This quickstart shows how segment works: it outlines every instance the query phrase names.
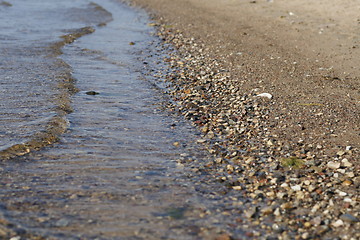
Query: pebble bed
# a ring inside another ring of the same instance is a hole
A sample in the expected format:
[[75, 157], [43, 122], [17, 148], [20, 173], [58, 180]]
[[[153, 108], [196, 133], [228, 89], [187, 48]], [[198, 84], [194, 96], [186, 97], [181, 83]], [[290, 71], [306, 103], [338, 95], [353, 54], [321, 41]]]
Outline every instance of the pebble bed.
[[[213, 52], [198, 40], [194, 39], [166, 24], [160, 19], [154, 19], [156, 23], [150, 24], [158, 29], [156, 35], [163, 41], [160, 47], [167, 55], [160, 64], [165, 62], [168, 68], [159, 73], [152, 73], [156, 78], [168, 85], [167, 92], [172, 98], [169, 108], [179, 112], [201, 130], [202, 135], [198, 143], [203, 144], [214, 157], [214, 161], [201, 164], [201, 168], [212, 174], [213, 178], [224, 183], [231, 193], [235, 191], [242, 195], [242, 200], [224, 196], [224, 201], [229, 202], [226, 210], [222, 210], [233, 222], [218, 239], [360, 239], [359, 168], [356, 163], [359, 158], [359, 149], [352, 146], [346, 146], [334, 154], [328, 155], [326, 149], [331, 147], [323, 143], [319, 144], [302, 139], [301, 141], [289, 142], [273, 133], [275, 128], [272, 123], [281, 119], [274, 118], [270, 113], [273, 106], [278, 104], [271, 94], [261, 92], [257, 89], [246, 93], [232, 76], [231, 72], [221, 58], [215, 58]], [[236, 229], [247, 229], [242, 237], [236, 234]], [[192, 165], [187, 160], [179, 159], [179, 165]]]

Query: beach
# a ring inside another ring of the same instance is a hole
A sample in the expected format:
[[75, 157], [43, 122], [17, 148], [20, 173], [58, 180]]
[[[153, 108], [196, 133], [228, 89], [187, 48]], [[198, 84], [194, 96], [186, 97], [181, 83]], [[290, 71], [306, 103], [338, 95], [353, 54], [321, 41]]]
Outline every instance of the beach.
[[359, 171], [360, 149], [360, 71], [357, 66], [360, 59], [359, 8], [357, 1], [321, 0], [315, 2], [275, 0], [136, 0], [122, 1], [102, 0], [60, 1], [21, 0], [0, 2], [2, 52], [0, 70], [2, 88], [0, 170], [0, 239], [188, 239], [225, 240], [250, 239], [360, 239]]
[[[177, 50], [167, 60], [175, 72], [162, 76], [176, 87], [170, 92], [183, 115], [203, 131], [203, 138], [199, 141], [207, 146], [209, 151], [217, 157], [214, 163], [210, 164], [214, 169], [214, 173], [222, 173], [221, 180], [232, 186], [233, 190], [242, 192], [252, 203], [239, 216], [245, 216], [255, 225], [267, 230], [269, 234], [281, 239], [357, 239], [359, 227], [358, 205], [360, 123], [359, 114], [360, 106], [359, 83], [359, 21], [357, 14], [359, 7], [355, 1], [317, 1], [310, 4], [306, 1], [214, 1], [169, 1], [155, 0], [151, 1], [133, 0], [133, 4], [144, 8], [151, 13], [158, 28], [158, 36]], [[236, 214], [235, 207], [228, 215]], [[229, 239], [240, 237], [229, 234]]]

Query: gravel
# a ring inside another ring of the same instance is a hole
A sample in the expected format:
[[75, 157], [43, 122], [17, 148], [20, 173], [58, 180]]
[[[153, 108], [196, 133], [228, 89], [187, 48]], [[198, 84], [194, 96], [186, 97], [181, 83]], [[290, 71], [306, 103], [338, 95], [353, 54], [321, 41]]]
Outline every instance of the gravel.
[[[258, 88], [248, 91], [242, 88], [238, 80], [234, 79], [224, 59], [214, 58], [213, 51], [200, 41], [177, 30], [160, 19], [156, 19], [157, 23], [151, 25], [157, 27], [157, 36], [164, 42], [159, 48], [168, 53], [160, 63], [166, 62], [164, 71], [153, 74], [161, 84], [168, 86], [164, 90], [172, 97], [169, 108], [180, 113], [202, 132], [197, 142], [205, 146], [215, 157], [213, 162], [201, 164], [214, 178], [229, 186], [229, 192], [243, 196], [233, 200], [224, 196], [224, 200], [232, 202], [227, 205], [231, 205], [229, 219], [233, 219], [233, 227], [226, 228], [232, 239], [239, 239], [235, 229], [254, 229], [241, 237], [252, 239], [262, 236], [266, 239], [331, 239], [337, 235], [342, 239], [360, 239], [359, 222], [359, 169], [356, 165], [359, 155], [359, 149], [344, 143], [344, 146], [333, 146], [327, 141], [316, 142], [313, 138], [292, 139], [284, 138], [277, 134], [285, 128], [294, 128], [300, 131], [305, 128], [303, 124], [290, 125], [294, 122], [286, 122], [287, 116], [273, 116], [272, 111], [281, 103], [276, 95], [262, 92]], [[340, 148], [335, 154], [327, 150]], [[242, 225], [235, 223], [240, 220]], [[317, 116], [322, 118], [323, 113]]]

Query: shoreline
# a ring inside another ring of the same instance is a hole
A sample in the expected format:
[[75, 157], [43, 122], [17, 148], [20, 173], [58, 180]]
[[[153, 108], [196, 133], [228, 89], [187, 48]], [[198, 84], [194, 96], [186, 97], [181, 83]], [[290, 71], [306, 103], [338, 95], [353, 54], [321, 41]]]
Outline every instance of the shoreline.
[[[181, 1], [177, 3], [164, 3], [160, 1], [139, 1], [140, 5], [152, 13], [158, 29], [158, 37], [176, 49], [168, 58], [164, 59], [174, 71], [162, 76], [174, 87], [169, 91], [183, 115], [202, 131], [204, 137], [197, 142], [207, 145], [210, 153], [216, 156], [215, 162], [203, 164], [221, 174], [220, 180], [231, 186], [232, 191], [240, 191], [252, 204], [245, 207], [249, 209], [237, 214], [253, 224], [253, 227], [263, 229], [268, 237], [275, 236], [284, 239], [320, 239], [336, 237], [343, 239], [359, 239], [359, 195], [357, 190], [359, 183], [359, 169], [357, 165], [359, 160], [358, 113], [359, 107], [356, 102], [346, 99], [336, 98], [348, 90], [353, 94], [356, 90], [357, 76], [340, 76], [338, 69], [320, 69], [320, 65], [328, 60], [319, 58], [319, 65], [312, 63], [304, 64], [310, 59], [304, 59], [305, 53], [295, 62], [289, 49], [281, 49], [282, 57], [270, 59], [266, 48], [259, 43], [256, 50], [244, 48], [252, 45], [245, 42], [243, 51], [228, 54], [229, 49], [234, 50], [233, 36], [228, 31], [226, 36], [222, 35], [224, 31], [215, 32], [208, 24], [216, 22], [216, 16], [209, 16], [207, 11], [198, 18], [191, 15], [190, 7], [196, 5], [197, 10], [202, 9], [192, 1]], [[244, 37], [258, 34], [255, 30], [251, 29]], [[227, 239], [236, 239], [240, 236], [231, 235], [231, 228]], [[333, 82], [340, 82], [339, 87], [332, 89]], [[218, 25], [227, 24], [223, 19], [219, 19]], [[214, 43], [214, 38], [223, 36], [220, 41]], [[175, 10], [180, 14], [176, 17], [171, 17]], [[306, 84], [314, 84], [315, 87], [305, 88]], [[190, 23], [183, 16], [187, 16], [194, 22]], [[278, 79], [272, 79], [270, 75], [276, 75]], [[284, 62], [283, 56], [290, 56]], [[258, 236], [249, 234], [249, 238]], [[203, 31], [207, 29], [209, 34]]]

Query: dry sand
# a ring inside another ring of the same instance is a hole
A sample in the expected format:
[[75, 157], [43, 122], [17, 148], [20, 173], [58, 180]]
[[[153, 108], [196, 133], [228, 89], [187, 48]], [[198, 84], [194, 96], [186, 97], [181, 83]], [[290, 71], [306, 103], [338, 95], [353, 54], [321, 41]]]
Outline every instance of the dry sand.
[[[326, 0], [312, 1], [300, 0], [296, 1], [276, 0], [272, 1], [214, 0], [178, 0], [174, 1], [158, 0], [134, 0], [139, 4], [158, 16], [163, 17], [167, 23], [182, 31], [186, 37], [193, 37], [198, 41], [203, 43], [210, 49], [214, 58], [222, 59], [224, 64], [231, 70], [232, 78], [239, 81], [244, 92], [257, 88], [273, 95], [277, 102], [272, 111], [274, 115], [288, 114], [287, 125], [292, 126], [298, 123], [305, 125], [305, 130], [300, 133], [297, 129], [284, 128], [278, 134], [286, 138], [300, 138], [305, 136], [317, 138], [318, 142], [325, 141], [330, 142], [334, 147], [343, 145], [360, 146], [360, 120], [359, 116], [360, 104], [360, 15], [360, 6], [356, 0], [343, 1], [339, 0]], [[299, 108], [299, 104], [321, 104], [322, 108], [315, 114], [323, 116], [314, 118], [313, 109], [306, 107]], [[333, 137], [320, 137], [319, 135], [327, 130], [325, 124], [331, 125]]]

